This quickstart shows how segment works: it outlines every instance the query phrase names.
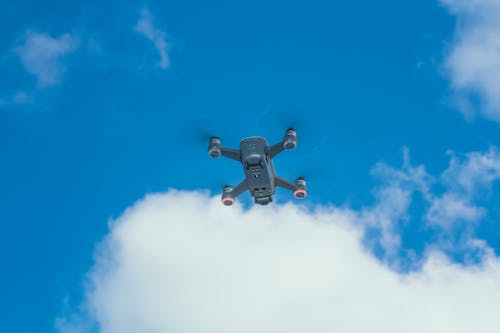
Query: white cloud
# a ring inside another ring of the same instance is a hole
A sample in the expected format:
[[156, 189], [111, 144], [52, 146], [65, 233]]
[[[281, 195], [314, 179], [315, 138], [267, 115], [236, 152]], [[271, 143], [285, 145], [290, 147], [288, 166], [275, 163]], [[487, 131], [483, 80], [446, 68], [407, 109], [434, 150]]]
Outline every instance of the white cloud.
[[454, 224], [462, 222], [475, 223], [479, 222], [485, 215], [485, 209], [475, 204], [478, 199], [483, 199], [488, 198], [491, 194], [491, 189], [493, 184], [500, 179], [500, 153], [497, 148], [492, 147], [486, 152], [474, 152], [459, 156], [453, 152], [448, 152], [451, 158], [449, 167], [441, 174], [441, 182], [446, 188], [445, 192], [440, 195], [435, 195], [429, 192], [429, 199], [430, 207], [427, 213], [427, 219], [430, 224], [442, 227], [444, 229], [448, 230], [454, 226]]
[[486, 252], [482, 240], [475, 238], [474, 231], [484, 217], [488, 215], [486, 204], [488, 199], [492, 198], [492, 185], [500, 179], [500, 153], [497, 148], [493, 147], [485, 152], [474, 152], [459, 156], [452, 152], [448, 152], [451, 157], [450, 165], [441, 175], [441, 184], [445, 187], [445, 191], [439, 195], [429, 192], [428, 197], [429, 206], [425, 218], [429, 226], [439, 228], [440, 248], [452, 252], [463, 252], [466, 257], [482, 257]]
[[453, 192], [449, 192], [439, 197], [432, 198], [431, 205], [427, 213], [427, 219], [432, 225], [436, 225], [448, 230], [456, 223], [459, 221], [470, 222], [478, 222], [484, 215], [484, 209], [473, 204], [467, 199]]
[[449, 168], [443, 174], [444, 183], [446, 183], [456, 191], [460, 191], [469, 196], [476, 196], [490, 191], [493, 182], [500, 179], [500, 152], [497, 148], [493, 147], [484, 153], [478, 152], [472, 152], [467, 154], [461, 159], [452, 152], [448, 152], [452, 157]]
[[[57, 320], [57, 328], [63, 333], [91, 331], [93, 325], [101, 333], [154, 332], [192, 333], [257, 332], [439, 332], [495, 332], [500, 325], [500, 260], [485, 241], [477, 238], [473, 231], [488, 210], [476, 203], [491, 195], [492, 183], [500, 178], [500, 153], [495, 147], [487, 151], [459, 155], [451, 153], [450, 166], [438, 177], [431, 177], [423, 166], [411, 166], [407, 148], [400, 169], [377, 163], [372, 173], [382, 182], [374, 191], [375, 203], [358, 210], [328, 206], [306, 210], [292, 204], [261, 207], [256, 205], [248, 211], [237, 205], [230, 208], [220, 205], [220, 197], [212, 198], [206, 193], [174, 191], [148, 196], [130, 208], [111, 225], [110, 233], [97, 250], [94, 267], [88, 275], [88, 286], [83, 313], [72, 313]], [[401, 232], [416, 216], [409, 216], [416, 193], [421, 195], [423, 212], [416, 222], [433, 228], [433, 238], [421, 240], [427, 244], [424, 253], [417, 255], [402, 244]], [[453, 264], [445, 255], [458, 252], [463, 256], [465, 265]], [[385, 253], [374, 255], [376, 246], [380, 246]], [[368, 234], [374, 230], [378, 232], [376, 236]]]
[[141, 12], [141, 16], [134, 28], [136, 31], [140, 33], [149, 40], [152, 41], [160, 56], [160, 61], [158, 62], [158, 66], [163, 69], [166, 69], [169, 65], [170, 62], [168, 52], [168, 44], [166, 40], [166, 33], [153, 25], [153, 20], [149, 10], [143, 9]]
[[382, 185], [377, 188], [375, 192], [376, 203], [372, 206], [366, 208], [361, 211], [357, 220], [367, 228], [375, 228], [380, 234], [380, 238], [372, 238], [371, 243], [378, 243], [384, 252], [384, 257], [390, 262], [397, 266], [399, 262], [394, 262], [395, 259], [401, 246], [400, 231], [400, 224], [404, 224], [408, 219], [407, 213], [415, 192], [419, 192], [428, 197], [429, 188], [433, 181], [432, 177], [428, 174], [423, 166], [413, 167], [410, 162], [409, 151], [405, 148], [403, 152], [404, 161], [401, 169], [394, 168], [382, 163], [378, 163], [372, 170], [372, 175], [382, 181]]
[[[455, 39], [446, 63], [452, 82], [452, 86], [458, 93], [459, 105], [464, 113], [470, 115], [476, 108], [487, 117], [500, 122], [500, 19], [500, 1], [496, 0], [440, 0], [451, 12], [457, 16], [457, 26], [455, 34]], [[479, 97], [481, 104], [478, 109], [469, 99], [471, 95]]]
[[17, 91], [12, 98], [12, 101], [16, 104], [26, 104], [31, 102], [32, 100], [31, 98], [26, 92], [22, 91]]
[[[113, 225], [109, 235], [97, 252], [95, 266], [89, 276], [90, 282], [86, 302], [90, 320], [95, 320], [98, 331], [103, 333], [170, 332], [174, 333], [317, 332], [454, 332], [496, 332], [500, 326], [500, 260], [490, 253], [481, 266], [470, 267], [453, 264], [437, 252], [429, 253], [421, 271], [400, 275], [383, 265], [361, 246], [362, 230], [351, 223], [352, 214], [348, 210], [328, 209], [306, 212], [293, 205], [258, 207], [245, 211], [237, 206], [229, 208], [221, 206], [219, 198], [210, 198], [204, 193], [170, 191], [166, 194], [150, 195], [127, 210]], [[67, 333], [89, 331], [85, 318], [75, 319], [69, 316], [58, 320], [59, 331]]]
[[33, 96], [24, 91], [17, 91], [5, 99], [3, 98], [0, 99], [0, 106], [6, 106], [11, 107], [15, 105], [24, 105], [29, 104], [34, 102]]
[[74, 51], [77, 47], [78, 43], [74, 36], [66, 33], [62, 35], [58, 38], [54, 38], [44, 33], [30, 32], [27, 36], [24, 44], [16, 48], [15, 51], [19, 56], [26, 70], [37, 77], [39, 87], [43, 87], [53, 85], [58, 83], [66, 68], [62, 60], [64, 56]]
[[[416, 193], [420, 194], [424, 202], [428, 204], [425, 217], [429, 225], [441, 227], [444, 232], [451, 231], [456, 223], [468, 222], [473, 226], [483, 218], [486, 212], [484, 207], [479, 206], [478, 202], [490, 199], [493, 184], [500, 180], [500, 152], [495, 146], [484, 152], [473, 152], [462, 155], [449, 151], [450, 161], [448, 168], [437, 179], [428, 174], [424, 166], [411, 166], [408, 150], [404, 149], [404, 161], [401, 168], [394, 168], [382, 163], [377, 164], [371, 173], [383, 182], [375, 191], [376, 203], [372, 206], [362, 210], [358, 219], [368, 227], [373, 226], [380, 229], [381, 235], [380, 245], [386, 252], [396, 254], [400, 244], [399, 225], [408, 219], [408, 210]], [[439, 186], [443, 189], [440, 191], [434, 188]]]

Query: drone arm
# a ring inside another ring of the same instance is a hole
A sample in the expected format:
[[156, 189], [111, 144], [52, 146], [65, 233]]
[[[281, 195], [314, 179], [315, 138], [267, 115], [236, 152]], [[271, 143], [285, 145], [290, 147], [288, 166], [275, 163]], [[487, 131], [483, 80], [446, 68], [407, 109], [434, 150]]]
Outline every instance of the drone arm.
[[268, 154], [269, 158], [273, 158], [284, 150], [284, 145], [283, 141], [281, 141], [269, 147], [269, 149]]
[[292, 191], [295, 198], [302, 199], [306, 197], [307, 193], [307, 191], [306, 182], [304, 178], [297, 178], [295, 184], [287, 180], [277, 176], [275, 176], [275, 186], [283, 188]]
[[275, 177], [275, 186], [283, 188], [289, 190], [293, 192], [297, 189], [296, 185], [289, 181], [280, 177], [276, 176]]
[[286, 133], [282, 141], [277, 143], [273, 145], [268, 148], [268, 156], [269, 158], [273, 158], [284, 150], [290, 150], [295, 148], [297, 144], [297, 136], [295, 131], [291, 128], [289, 128], [286, 132]]
[[234, 188], [232, 190], [230, 193], [231, 197], [234, 198], [235, 198], [240, 195], [248, 189], [248, 184], [246, 179], [241, 182]]
[[221, 155], [234, 160], [241, 162], [241, 154], [239, 150], [229, 148], [221, 147], [220, 149]]

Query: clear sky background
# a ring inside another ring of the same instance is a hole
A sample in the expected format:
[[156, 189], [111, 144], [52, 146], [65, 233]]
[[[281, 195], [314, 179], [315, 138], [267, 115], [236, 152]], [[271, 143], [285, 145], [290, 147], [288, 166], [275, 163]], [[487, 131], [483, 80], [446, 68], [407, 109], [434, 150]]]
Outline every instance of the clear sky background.
[[[0, 13], [0, 253], [1, 264], [0, 332], [54, 332], [56, 317], [78, 307], [84, 297], [84, 275], [94, 263], [94, 248], [109, 231], [108, 221], [121, 215], [125, 209], [148, 193], [170, 190], [208, 190], [217, 197], [223, 184], [237, 184], [244, 175], [234, 161], [209, 159], [204, 134], [217, 134], [228, 147], [237, 147], [241, 138], [262, 134], [272, 143], [279, 141], [288, 125], [296, 127], [300, 144], [295, 151], [282, 153], [274, 162], [279, 175], [291, 179], [304, 175], [308, 180], [309, 195], [301, 204], [311, 209], [320, 206], [346, 207], [361, 214], [366, 227], [363, 242], [378, 260], [399, 273], [417, 270], [429, 244], [441, 244], [440, 249], [454, 261], [468, 266], [479, 263], [485, 251], [496, 257], [500, 248], [499, 216], [500, 142], [500, 26], [494, 16], [500, 13], [500, 3], [494, 0], [392, 1], [312, 1], [306, 2], [274, 1], [152, 1], [127, 4], [117, 1], [15, 1], [3, 3]], [[278, 205], [294, 199], [290, 193], [278, 190]], [[248, 193], [239, 200], [249, 205]], [[391, 235], [399, 239], [395, 248]]]

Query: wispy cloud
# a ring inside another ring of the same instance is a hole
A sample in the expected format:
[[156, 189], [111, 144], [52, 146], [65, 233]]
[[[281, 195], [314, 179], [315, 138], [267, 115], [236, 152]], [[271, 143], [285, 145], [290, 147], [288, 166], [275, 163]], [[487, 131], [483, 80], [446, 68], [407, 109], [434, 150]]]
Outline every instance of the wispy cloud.
[[6, 108], [10, 108], [14, 106], [18, 106], [30, 104], [34, 103], [35, 100], [33, 96], [25, 91], [20, 90], [4, 97], [5, 98], [0, 98], [0, 106], [4, 106]]
[[43, 33], [32, 32], [28, 33], [24, 44], [18, 47], [14, 50], [19, 56], [22, 63], [27, 71], [37, 77], [38, 87], [43, 87], [58, 84], [62, 75], [66, 69], [63, 59], [64, 56], [74, 51], [78, 45], [77, 39], [73, 36], [69, 34], [64, 34], [57, 38], [52, 37]]
[[426, 218], [428, 225], [432, 227], [437, 227], [441, 232], [437, 235], [440, 239], [440, 247], [451, 252], [463, 253], [465, 257], [474, 261], [490, 251], [482, 240], [475, 238], [474, 233], [481, 222], [488, 215], [487, 204], [492, 195], [493, 185], [500, 180], [500, 152], [497, 148], [493, 147], [485, 152], [473, 152], [460, 156], [450, 151], [451, 159], [449, 167], [441, 174], [441, 183], [445, 190], [441, 195], [430, 194], [430, 207], [427, 211]]
[[446, 230], [450, 230], [457, 222], [477, 222], [484, 216], [484, 209], [473, 204], [470, 198], [460, 195], [452, 191], [446, 193], [441, 196], [435, 197], [431, 200], [431, 205], [426, 215], [427, 220], [430, 224], [438, 226]]
[[151, 14], [148, 9], [143, 9], [141, 12], [140, 19], [136, 24], [134, 28], [137, 32], [142, 34], [146, 38], [152, 42], [159, 53], [160, 59], [158, 66], [163, 69], [166, 69], [169, 65], [170, 61], [168, 53], [168, 44], [166, 40], [166, 33], [153, 25], [153, 19]]
[[[452, 86], [457, 92], [457, 104], [466, 115], [471, 115], [478, 111], [487, 117], [500, 122], [500, 19], [500, 1], [496, 0], [440, 0], [451, 12], [457, 16], [457, 25], [455, 35], [455, 40], [447, 59], [446, 64], [452, 82]], [[479, 100], [479, 105], [472, 101]]]
[[31, 102], [31, 98], [26, 92], [22, 91], [17, 91], [12, 98], [12, 101], [16, 104], [26, 104]]
[[[368, 246], [374, 249], [379, 247], [382, 252], [380, 257], [395, 270], [415, 258], [406, 258], [402, 255], [401, 232], [411, 219], [433, 229], [436, 242], [431, 246], [447, 252], [477, 252], [476, 245], [481, 244], [473, 236], [475, 230], [488, 211], [484, 205], [491, 196], [491, 189], [494, 183], [500, 180], [500, 151], [493, 147], [484, 152], [474, 152], [463, 155], [447, 152], [451, 157], [449, 167], [436, 177], [429, 174], [423, 165], [413, 166], [410, 162], [409, 153], [405, 148], [403, 167], [397, 168], [381, 163], [374, 168], [373, 173], [382, 183], [375, 191], [376, 201], [374, 205], [365, 208], [355, 213], [356, 218], [352, 221], [363, 224], [368, 236]], [[409, 209], [417, 193], [421, 198], [422, 216], [410, 216]], [[411, 265], [419, 264], [410, 262]]]
[[383, 256], [387, 262], [398, 266], [398, 258], [401, 245], [400, 232], [401, 224], [408, 220], [408, 210], [412, 201], [414, 194], [418, 192], [422, 193], [425, 197], [429, 197], [429, 191], [433, 178], [428, 174], [423, 166], [412, 166], [410, 162], [409, 151], [405, 148], [403, 151], [404, 160], [401, 168], [395, 168], [380, 162], [373, 168], [372, 173], [377, 179], [381, 181], [381, 185], [375, 190], [376, 201], [374, 205], [363, 209], [358, 214], [357, 220], [369, 231], [376, 231], [379, 237], [374, 237], [370, 240], [372, 247], [379, 246], [383, 252]]
[[443, 181], [456, 191], [459, 191], [470, 197], [480, 194], [485, 194], [491, 190], [492, 183], [500, 178], [500, 152], [497, 147], [492, 147], [486, 152], [473, 152], [460, 156], [452, 152], [447, 153], [451, 156], [450, 167], [443, 173]]

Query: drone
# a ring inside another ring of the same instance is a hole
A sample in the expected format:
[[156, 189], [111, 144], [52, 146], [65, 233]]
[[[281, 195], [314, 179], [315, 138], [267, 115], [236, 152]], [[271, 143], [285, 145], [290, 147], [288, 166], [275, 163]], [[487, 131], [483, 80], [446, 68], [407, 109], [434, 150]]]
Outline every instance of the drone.
[[222, 203], [227, 206], [234, 205], [236, 197], [248, 189], [256, 204], [266, 205], [273, 201], [276, 186], [293, 192], [295, 198], [302, 199], [306, 197], [307, 193], [306, 182], [304, 178], [300, 177], [293, 183], [276, 175], [275, 169], [273, 163], [273, 158], [284, 150], [293, 150], [297, 145], [297, 135], [294, 129], [287, 129], [283, 140], [273, 145], [269, 145], [265, 138], [257, 136], [249, 137], [240, 141], [240, 150], [222, 147], [221, 140], [217, 137], [211, 137], [209, 141], [208, 150], [209, 157], [217, 158], [221, 156], [240, 162], [243, 167], [245, 175], [245, 179], [238, 184], [235, 188], [227, 185], [223, 187], [222, 198]]

